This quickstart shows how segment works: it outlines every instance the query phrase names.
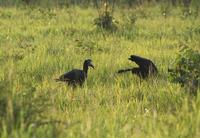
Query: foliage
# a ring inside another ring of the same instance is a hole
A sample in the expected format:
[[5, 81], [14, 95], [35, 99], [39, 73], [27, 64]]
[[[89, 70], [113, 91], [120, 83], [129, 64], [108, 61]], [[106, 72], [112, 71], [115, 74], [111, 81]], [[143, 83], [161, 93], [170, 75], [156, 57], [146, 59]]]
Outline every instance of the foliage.
[[164, 17], [165, 17], [169, 16], [171, 8], [170, 10], [170, 6], [169, 3], [164, 3], [162, 4], [161, 5], [161, 12]]
[[[0, 133], [1, 137], [21, 138], [32, 137], [38, 138], [75, 137], [133, 137], [140, 138], [147, 137], [151, 138], [168, 137], [199, 137], [200, 133], [200, 103], [200, 96], [192, 97], [182, 92], [181, 86], [169, 81], [167, 72], [168, 66], [176, 56], [176, 45], [181, 41], [185, 41], [199, 51], [200, 35], [199, 16], [196, 18], [188, 18], [184, 20], [180, 19], [181, 12], [179, 8], [173, 8], [170, 12], [169, 18], [163, 17], [160, 12], [160, 5], [154, 5], [150, 6], [140, 5], [142, 6], [128, 9], [116, 7], [114, 16], [120, 21], [120, 25], [117, 30], [111, 33], [106, 31], [109, 35], [104, 39], [99, 29], [95, 29], [91, 22], [96, 15], [96, 9], [74, 6], [66, 8], [44, 8], [35, 6], [5, 7], [0, 7], [0, 121]], [[126, 67], [126, 68], [137, 66], [126, 59], [132, 54], [137, 54], [151, 59], [157, 65], [160, 75], [155, 78], [150, 78], [143, 81], [130, 73], [119, 75], [115, 74], [117, 70]], [[65, 72], [75, 68], [82, 69], [82, 64], [85, 58], [91, 58], [95, 66], [95, 70], [89, 70], [87, 80], [84, 86], [74, 90], [63, 83], [58, 83], [53, 80]], [[72, 0], [76, 2], [79, 0]]]
[[117, 28], [116, 22], [114, 18], [113, 17], [111, 9], [109, 9], [109, 7], [108, 3], [104, 3], [104, 7], [102, 11], [100, 11], [99, 16], [99, 17], [94, 20], [94, 24], [98, 27], [102, 28], [106, 30], [108, 30], [115, 31]]
[[[24, 5], [34, 5], [48, 7], [50, 6], [55, 7], [68, 7], [76, 5], [78, 5], [82, 7], [88, 7], [93, 5], [98, 1], [106, 1], [104, 0], [0, 0], [0, 6], [7, 6]], [[194, 6], [199, 5], [199, 0], [105, 0], [111, 2], [115, 1], [118, 6], [122, 6], [135, 7], [142, 5], [146, 5], [147, 4], [151, 5], [156, 3], [157, 4], [162, 4], [168, 2], [166, 3], [171, 4], [175, 6], [179, 5], [183, 5], [185, 7], [189, 7], [190, 5]]]
[[127, 19], [129, 24], [131, 25], [135, 25], [135, 24], [137, 20], [137, 16], [133, 13], [131, 13], [129, 14]]
[[196, 96], [197, 89], [199, 85], [200, 79], [200, 52], [191, 48], [187, 46], [182, 46], [176, 59], [174, 64], [174, 68], [171, 70], [170, 75], [173, 82], [177, 82], [181, 84], [182, 86], [187, 85], [185, 86], [191, 90], [190, 92], [194, 93]]
[[[25, 130], [29, 128], [31, 126], [29, 125], [37, 124], [43, 121], [43, 119], [47, 119], [45, 117], [41, 117], [44, 115], [44, 112], [47, 112], [49, 104], [45, 96], [37, 96], [35, 91], [36, 91], [34, 87], [30, 86], [27, 87], [23, 89], [18, 93], [16, 93], [16, 89], [17, 90], [19, 86], [17, 88], [13, 88], [13, 86], [18, 82], [14, 82], [17, 81], [13, 78], [18, 76], [12, 72], [5, 72], [5, 78], [2, 80], [0, 80], [0, 90], [1, 88], [0, 95], [0, 132], [6, 131], [7, 133], [11, 133], [12, 135], [12, 131], [15, 129], [21, 128]], [[10, 71], [12, 70], [7, 70]]]

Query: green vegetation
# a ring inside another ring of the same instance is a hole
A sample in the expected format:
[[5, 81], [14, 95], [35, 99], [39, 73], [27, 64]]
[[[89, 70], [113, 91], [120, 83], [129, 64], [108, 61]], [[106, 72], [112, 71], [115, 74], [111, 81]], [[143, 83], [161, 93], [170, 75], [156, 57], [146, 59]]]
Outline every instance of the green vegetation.
[[94, 20], [94, 23], [98, 28], [107, 30], [108, 32], [108, 30], [113, 31], [115, 31], [117, 28], [115, 21], [115, 19], [113, 19], [113, 14], [112, 16], [113, 11], [112, 13], [113, 10], [111, 10], [111, 6], [110, 8], [108, 3], [105, 3], [102, 9], [103, 10], [99, 10], [99, 17]]
[[[97, 10], [92, 8], [82, 8], [74, 6], [67, 8], [51, 8], [27, 7], [23, 6], [17, 7], [1, 7], [0, 12], [0, 120], [0, 137], [7, 137], [99, 137], [162, 137], [167, 137], [171, 138], [176, 137], [200, 137], [200, 95], [194, 96], [187, 93], [185, 89], [180, 86], [180, 84], [172, 83], [169, 78], [168, 69], [173, 63], [178, 52], [180, 44], [184, 44], [193, 49], [200, 50], [200, 19], [198, 12], [195, 8], [190, 8], [191, 12], [186, 17], [183, 13], [183, 7], [173, 7], [163, 8], [160, 5], [148, 6], [143, 5], [135, 8], [116, 8], [113, 15], [118, 22], [118, 29], [113, 32], [97, 29], [94, 23], [94, 19], [98, 17]], [[141, 81], [138, 77], [131, 74], [117, 75], [116, 71], [122, 67], [137, 66], [126, 59], [132, 54], [136, 54], [153, 60], [160, 72], [159, 77]], [[76, 68], [81, 68], [85, 58], [92, 58], [96, 69], [89, 72], [88, 79], [83, 88], [78, 88], [74, 90], [63, 83], [58, 83], [53, 80], [66, 71]], [[163, 15], [162, 11], [167, 12], [167, 16]]]
[[196, 49], [196, 51], [191, 48], [190, 48], [187, 46], [182, 46], [182, 47], [175, 61], [175, 64], [173, 69], [169, 69], [170, 75], [172, 79], [173, 82], [177, 82], [189, 89], [187, 91], [192, 93], [195, 95], [197, 95], [197, 91], [199, 86], [200, 77], [199, 79], [200, 73], [200, 54]]

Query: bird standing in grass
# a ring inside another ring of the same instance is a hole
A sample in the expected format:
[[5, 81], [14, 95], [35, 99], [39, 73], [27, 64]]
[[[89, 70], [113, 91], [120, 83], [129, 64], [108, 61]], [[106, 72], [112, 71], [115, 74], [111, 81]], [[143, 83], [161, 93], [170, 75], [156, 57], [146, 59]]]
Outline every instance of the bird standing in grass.
[[65, 82], [69, 85], [75, 87], [78, 85], [82, 86], [87, 77], [89, 67], [92, 67], [94, 70], [94, 65], [93, 67], [92, 61], [91, 59], [87, 59], [86, 61], [85, 59], [83, 66], [83, 70], [78, 69], [74, 69], [62, 75], [57, 79], [55, 80], [57, 81], [61, 81]]
[[119, 70], [118, 73], [122, 73], [130, 71], [134, 74], [135, 74], [141, 78], [145, 79], [146, 78], [150, 76], [151, 75], [156, 75], [158, 72], [157, 68], [154, 63], [150, 60], [145, 58], [134, 55], [131, 55], [128, 59], [136, 63], [139, 67], [136, 67], [127, 69]]

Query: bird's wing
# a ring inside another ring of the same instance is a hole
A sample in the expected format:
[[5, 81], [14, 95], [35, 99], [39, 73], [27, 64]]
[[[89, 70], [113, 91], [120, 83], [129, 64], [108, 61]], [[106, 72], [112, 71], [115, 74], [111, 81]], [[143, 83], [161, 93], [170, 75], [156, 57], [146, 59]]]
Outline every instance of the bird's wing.
[[141, 68], [148, 68], [151, 63], [152, 62], [148, 59], [137, 56], [134, 56], [134, 62]]
[[134, 70], [131, 68], [127, 69], [124, 69], [118, 70], [117, 74], [118, 73], [122, 73]]
[[60, 76], [59, 79], [62, 81], [70, 81], [77, 80], [78, 75], [79, 77], [80, 71], [81, 70], [75, 69], [72, 70]]
[[152, 71], [154, 71], [155, 74], [156, 72], [157, 74], [158, 70], [156, 66], [152, 61], [151, 63], [151, 67]]

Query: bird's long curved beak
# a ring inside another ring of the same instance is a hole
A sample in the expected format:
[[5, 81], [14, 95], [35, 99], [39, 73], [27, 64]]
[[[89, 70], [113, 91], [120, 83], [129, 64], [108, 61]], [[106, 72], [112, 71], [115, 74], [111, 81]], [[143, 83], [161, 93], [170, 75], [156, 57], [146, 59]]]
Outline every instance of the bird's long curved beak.
[[93, 68], [94, 69], [95, 69], [94, 65], [91, 63], [88, 65]]
[[129, 56], [128, 60], [132, 60], [131, 56], [130, 58]]

